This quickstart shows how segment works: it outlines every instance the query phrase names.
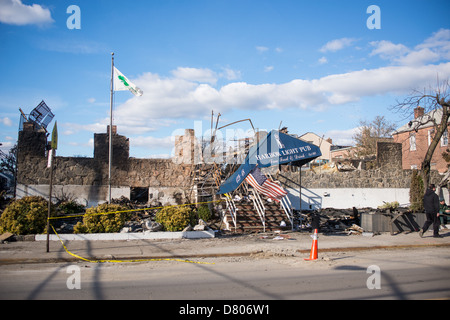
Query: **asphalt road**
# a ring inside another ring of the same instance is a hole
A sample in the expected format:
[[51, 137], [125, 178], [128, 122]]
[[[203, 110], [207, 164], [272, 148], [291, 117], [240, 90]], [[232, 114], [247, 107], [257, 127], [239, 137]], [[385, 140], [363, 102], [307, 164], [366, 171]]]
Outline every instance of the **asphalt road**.
[[196, 262], [205, 262], [213, 264], [202, 264], [168, 261], [161, 261], [130, 263], [55, 263], [4, 265], [0, 267], [0, 299], [84, 299], [88, 300], [112, 299], [213, 300], [237, 300], [336, 299], [450, 299], [450, 251], [446, 248], [417, 248], [411, 249], [336, 252], [320, 255], [318, 261], [305, 261], [297, 256], [262, 256], [197, 259]]

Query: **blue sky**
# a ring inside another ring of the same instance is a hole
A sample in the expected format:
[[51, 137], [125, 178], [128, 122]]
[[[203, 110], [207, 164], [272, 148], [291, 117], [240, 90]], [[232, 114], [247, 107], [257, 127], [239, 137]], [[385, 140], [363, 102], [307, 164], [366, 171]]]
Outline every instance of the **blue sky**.
[[[271, 130], [286, 125], [290, 133], [303, 134], [309, 131], [331, 139], [337, 144], [350, 144], [360, 120], [372, 121], [379, 114], [400, 126], [406, 121], [388, 109], [412, 90], [436, 85], [436, 79], [450, 79], [450, 23], [447, 16], [450, 8], [449, 0], [408, 1], [348, 0], [337, 1], [267, 0], [136, 0], [132, 1], [100, 0], [83, 1], [43, 0], [0, 0], [0, 69], [3, 75], [0, 79], [0, 141], [5, 152], [16, 142], [19, 120], [19, 106], [27, 114], [43, 99], [52, 110], [58, 123], [59, 143], [57, 155], [66, 156], [93, 156], [93, 133], [104, 132], [109, 121], [111, 52], [115, 52], [115, 66], [144, 91], [143, 97], [136, 97], [126, 90], [115, 93], [114, 122], [118, 127], [118, 132], [130, 138], [130, 155], [134, 157], [166, 157], [172, 153], [174, 135], [183, 133], [185, 128], [196, 128], [198, 136], [208, 134], [212, 109], [216, 115], [221, 112], [220, 125], [247, 118], [259, 129]], [[380, 29], [368, 29], [366, 22], [372, 16], [366, 10], [372, 4], [380, 8]], [[66, 21], [73, 15], [66, 11], [71, 4], [80, 7], [80, 29], [69, 29]], [[250, 128], [247, 122], [233, 128], [245, 131]]]

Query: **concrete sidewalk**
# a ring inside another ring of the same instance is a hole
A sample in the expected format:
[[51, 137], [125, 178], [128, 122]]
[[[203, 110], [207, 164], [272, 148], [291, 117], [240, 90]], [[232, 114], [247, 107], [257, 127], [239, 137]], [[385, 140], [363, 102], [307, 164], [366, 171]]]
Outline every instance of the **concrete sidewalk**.
[[[0, 264], [39, 263], [81, 261], [80, 257], [89, 260], [126, 260], [149, 259], [183, 259], [202, 260], [215, 257], [263, 255], [308, 257], [311, 248], [312, 240], [310, 233], [298, 232], [283, 232], [280, 234], [274, 233], [243, 235], [228, 235], [207, 239], [124, 240], [108, 241], [103, 240], [87, 241], [63, 241], [69, 253], [68, 253], [60, 241], [50, 241], [50, 253], [46, 253], [46, 241], [19, 241], [0, 244]], [[391, 235], [387, 233], [370, 237], [359, 235], [336, 234], [330, 235], [319, 234], [318, 245], [319, 259], [322, 253], [340, 251], [390, 249], [401, 249], [421, 247], [450, 246], [450, 230], [441, 230], [442, 238], [433, 238], [431, 230], [425, 233], [424, 238], [420, 238], [417, 232], [406, 234]]]

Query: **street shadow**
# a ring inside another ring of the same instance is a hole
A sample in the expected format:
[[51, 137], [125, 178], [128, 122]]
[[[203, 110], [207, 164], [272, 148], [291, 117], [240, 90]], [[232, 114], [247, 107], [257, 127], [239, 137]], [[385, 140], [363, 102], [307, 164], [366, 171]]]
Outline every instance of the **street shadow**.
[[[381, 279], [382, 285], [381, 285], [384, 289], [387, 285], [387, 287], [392, 290], [392, 294], [398, 299], [400, 300], [404, 300], [408, 299], [406, 294], [402, 291], [397, 283], [393, 277], [386, 272], [382, 272], [381, 275]], [[342, 265], [334, 268], [335, 270], [348, 271], [362, 271], [367, 274], [367, 270], [366, 268], [355, 265]], [[370, 274], [369, 272], [368, 275]]]
[[52, 279], [57, 276], [57, 274], [61, 272], [61, 270], [72, 264], [68, 263], [65, 263], [67, 264], [62, 265], [57, 268], [49, 275], [37, 286], [33, 289], [27, 297], [26, 300], [33, 300], [37, 299], [39, 294], [44, 290], [47, 284], [49, 284]]
[[[282, 299], [282, 297], [278, 295], [274, 294], [269, 291], [263, 289], [250, 283], [234, 277], [225, 273], [220, 272], [210, 267], [204, 265], [198, 264], [193, 264], [198, 268], [202, 269], [202, 271], [209, 272], [215, 275], [223, 278], [230, 282], [247, 289], [250, 289], [260, 294], [265, 296], [269, 299]], [[96, 268], [94, 275], [94, 293], [95, 299], [99, 300], [104, 299], [103, 290], [101, 286], [100, 277], [100, 268]], [[143, 244], [153, 247], [159, 251], [163, 252], [169, 256], [173, 256], [179, 258], [178, 256], [174, 255], [172, 250], [165, 248], [157, 243], [150, 240], [141, 240], [139, 245]], [[90, 244], [87, 247], [87, 255], [92, 256], [90, 249]]]
[[341, 265], [343, 266], [338, 266], [333, 269], [338, 270], [355, 271], [366, 271], [366, 269], [362, 267], [351, 265]]
[[255, 292], [265, 296], [269, 299], [279, 300], [283, 299], [283, 297], [279, 295], [272, 293], [257, 286], [253, 285], [248, 282], [244, 281], [241, 279], [235, 278], [227, 274], [218, 271], [206, 266], [198, 264], [194, 265], [204, 271], [211, 273], [215, 275], [223, 278], [235, 284], [245, 288], [253, 290]]
[[[96, 301], [97, 300], [104, 300], [105, 298], [102, 288], [100, 279], [101, 275], [100, 276], [101, 270], [101, 263], [96, 263], [94, 269], [93, 280], [92, 278], [93, 284], [92, 282], [93, 288], [93, 293]], [[86, 246], [86, 251], [88, 255], [88, 257], [93, 257], [92, 246], [91, 241], [86, 241], [87, 245]]]

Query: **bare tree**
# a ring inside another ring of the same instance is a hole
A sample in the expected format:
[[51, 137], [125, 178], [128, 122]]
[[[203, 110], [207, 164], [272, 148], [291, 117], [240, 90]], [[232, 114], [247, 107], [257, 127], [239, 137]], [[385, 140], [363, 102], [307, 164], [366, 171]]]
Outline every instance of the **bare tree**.
[[387, 138], [391, 138], [392, 133], [395, 129], [395, 124], [391, 123], [384, 118], [384, 116], [376, 116], [372, 122], [360, 121], [358, 130], [353, 137], [354, 141], [356, 142], [357, 152], [357, 157], [376, 154], [376, 150], [377, 142]]
[[[450, 86], [448, 78], [446, 81], [440, 82], [438, 81], [436, 88], [431, 88], [420, 91], [414, 90], [411, 95], [410, 95], [401, 102], [397, 101], [396, 105], [391, 109], [409, 118], [411, 118], [416, 107], [420, 106], [424, 108], [425, 115], [417, 118], [409, 122], [409, 127], [417, 132], [420, 128], [431, 123], [434, 127], [434, 136], [428, 148], [421, 165], [420, 174], [423, 180], [425, 189], [428, 187], [430, 180], [431, 160], [435, 150], [442, 136], [447, 129], [450, 116], [450, 103], [449, 99], [450, 93]], [[441, 117], [435, 117], [438, 113], [442, 113]]]

